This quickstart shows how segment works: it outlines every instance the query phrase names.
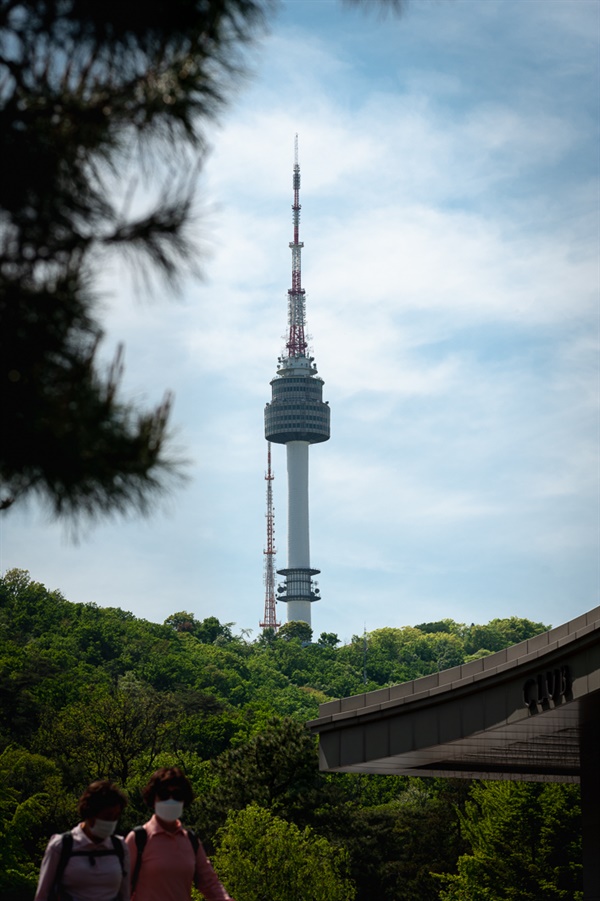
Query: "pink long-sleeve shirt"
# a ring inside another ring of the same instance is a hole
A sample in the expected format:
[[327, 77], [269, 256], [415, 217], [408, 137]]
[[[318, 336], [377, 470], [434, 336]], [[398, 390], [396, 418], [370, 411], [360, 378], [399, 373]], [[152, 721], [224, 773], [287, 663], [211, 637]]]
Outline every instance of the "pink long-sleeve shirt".
[[[233, 901], [218, 878], [200, 842], [195, 860], [192, 845], [186, 831], [178, 820], [176, 830], [172, 832], [164, 830], [154, 815], [144, 826], [147, 833], [147, 840], [142, 856], [142, 862], [135, 888], [132, 894], [132, 901], [189, 901], [195, 870], [197, 877], [196, 886], [202, 893], [207, 901]], [[137, 856], [135, 833], [131, 831], [125, 840], [129, 849], [131, 874], [135, 871]]]
[[[129, 901], [129, 855], [126, 847], [124, 847], [123, 869], [116, 853], [95, 858], [94, 865], [90, 863], [89, 857], [81, 856], [71, 856], [66, 865], [61, 882], [63, 887], [75, 901], [113, 901], [117, 898], [121, 901]], [[55, 834], [51, 838], [46, 849], [41, 865], [35, 901], [47, 901], [53, 888], [62, 847], [62, 834]], [[80, 824], [71, 830], [73, 837], [73, 852], [100, 851], [114, 851], [111, 837], [99, 842], [93, 842], [88, 838]]]

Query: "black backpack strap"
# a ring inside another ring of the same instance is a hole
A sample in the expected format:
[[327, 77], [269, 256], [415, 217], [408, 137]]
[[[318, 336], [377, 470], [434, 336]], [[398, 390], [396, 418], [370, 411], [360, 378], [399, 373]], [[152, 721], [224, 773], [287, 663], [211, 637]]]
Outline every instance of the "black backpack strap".
[[124, 866], [120, 852], [114, 844], [111, 849], [103, 848], [78, 850], [71, 853], [71, 857], [80, 857], [87, 858], [91, 866], [95, 866], [98, 858], [113, 856], [117, 856], [120, 860], [120, 862], [122, 873], [124, 873]]
[[191, 830], [187, 828], [187, 834], [190, 841], [192, 845], [195, 855], [197, 854], [199, 846], [199, 840], [196, 834]]
[[122, 876], [126, 875], [125, 874], [124, 853], [124, 842], [122, 838], [113, 834], [111, 838], [114, 849], [118, 857], [121, 868]]
[[75, 857], [83, 857], [88, 859], [90, 866], [94, 867], [98, 858], [110, 856], [117, 856], [120, 865], [122, 876], [125, 876], [125, 867], [124, 860], [125, 856], [123, 838], [111, 835], [112, 849], [102, 848], [89, 848], [75, 851], [71, 849], [70, 856]]
[[54, 883], [55, 888], [58, 889], [64, 873], [67, 864], [72, 852], [73, 842], [73, 836], [70, 831], [62, 834], [61, 839], [61, 850], [59, 860], [56, 871]]
[[133, 893], [138, 879], [141, 866], [143, 853], [147, 840], [147, 833], [144, 826], [137, 826], [134, 830], [135, 841], [137, 852], [137, 856], [135, 866], [131, 878], [131, 892]]
[[187, 829], [186, 831], [194, 852], [194, 872], [193, 881], [194, 885], [197, 885], [197, 878], [198, 880], [196, 862], [197, 854], [199, 846], [199, 840], [197, 836], [194, 831]]

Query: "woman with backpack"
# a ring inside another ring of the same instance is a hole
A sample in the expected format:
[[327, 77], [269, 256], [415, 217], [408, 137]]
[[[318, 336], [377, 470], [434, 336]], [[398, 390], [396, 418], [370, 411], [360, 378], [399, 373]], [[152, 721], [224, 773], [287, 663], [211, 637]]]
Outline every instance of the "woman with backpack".
[[129, 853], [123, 838], [114, 834], [120, 816], [128, 800], [117, 786], [107, 780], [100, 780], [90, 784], [79, 799], [78, 808], [82, 821], [68, 833], [52, 835], [45, 852], [41, 866], [35, 901], [52, 901], [56, 898], [66, 901], [71, 898], [80, 901], [129, 901]]
[[218, 878], [201, 844], [193, 833], [182, 826], [180, 819], [184, 809], [193, 799], [193, 790], [189, 781], [179, 767], [162, 768], [156, 771], [143, 791], [144, 800], [154, 812], [150, 820], [127, 835], [126, 840], [131, 862], [131, 901], [190, 901], [192, 883], [198, 888], [207, 901], [233, 901]]

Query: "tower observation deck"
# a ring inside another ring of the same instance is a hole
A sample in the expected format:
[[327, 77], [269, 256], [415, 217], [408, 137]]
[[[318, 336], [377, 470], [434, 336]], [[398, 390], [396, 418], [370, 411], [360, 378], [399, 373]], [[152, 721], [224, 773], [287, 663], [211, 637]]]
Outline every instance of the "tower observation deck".
[[300, 179], [297, 138], [296, 136], [293, 176], [293, 240], [289, 245], [292, 252], [292, 286], [288, 291], [288, 328], [285, 353], [279, 357], [277, 373], [271, 382], [272, 398], [265, 408], [265, 436], [267, 441], [286, 445], [288, 489], [288, 568], [276, 571], [286, 579], [278, 588], [277, 600], [288, 604], [288, 621], [303, 621], [311, 624], [311, 603], [320, 599], [319, 590], [312, 578], [320, 572], [310, 566], [308, 479], [309, 446], [330, 439], [330, 411], [328, 403], [323, 401], [323, 381], [318, 375], [314, 358], [308, 355], [305, 333], [305, 292], [301, 284], [301, 250], [304, 245], [299, 239], [300, 205], [299, 201]]

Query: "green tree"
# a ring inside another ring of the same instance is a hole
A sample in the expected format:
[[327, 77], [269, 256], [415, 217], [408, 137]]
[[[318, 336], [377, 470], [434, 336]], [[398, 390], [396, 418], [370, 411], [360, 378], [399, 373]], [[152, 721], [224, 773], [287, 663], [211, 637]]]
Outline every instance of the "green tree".
[[336, 633], [329, 632], [329, 633], [324, 632], [319, 635], [318, 644], [327, 647], [335, 648], [340, 643], [340, 639]]
[[468, 655], [475, 655], [481, 650], [494, 652], [529, 639], [551, 628], [540, 622], [533, 622], [529, 620], [516, 617], [502, 619], [494, 619], [485, 625], [478, 625], [472, 624], [469, 629], [465, 630], [465, 650]]
[[208, 617], [201, 621], [196, 620], [194, 614], [184, 611], [170, 615], [163, 624], [179, 632], [188, 632], [204, 644], [225, 643], [236, 640], [231, 630], [233, 623], [222, 624], [215, 616]]
[[195, 614], [184, 611], [182, 611], [171, 615], [164, 621], [164, 625], [169, 627], [178, 632], [193, 632], [196, 625]]
[[171, 695], [157, 692], [134, 678], [124, 677], [114, 691], [89, 686], [87, 698], [64, 708], [57, 716], [54, 712], [47, 716], [35, 740], [41, 749], [47, 749], [56, 760], [60, 761], [72, 784], [85, 784], [100, 777], [114, 779], [125, 785], [134, 771], [150, 772], [162, 751], [173, 749], [178, 732], [181, 707]]
[[215, 616], [210, 616], [197, 623], [193, 631], [194, 636], [203, 643], [210, 644], [215, 643], [224, 644], [235, 640], [231, 628], [235, 624], [231, 623], [222, 624]]
[[0, 897], [5, 901], [31, 901], [37, 880], [37, 868], [35, 863], [47, 841], [49, 834], [58, 830], [70, 828], [74, 812], [74, 798], [69, 797], [64, 791], [59, 770], [55, 763], [43, 756], [31, 753], [25, 749], [13, 746], [5, 749], [0, 755]]
[[309, 624], [302, 621], [291, 621], [282, 625], [277, 634], [277, 639], [288, 641], [296, 638], [300, 643], [310, 643], [312, 640], [312, 629]]
[[462, 635], [464, 631], [464, 627], [451, 619], [445, 619], [440, 621], [424, 623], [415, 625], [415, 628], [422, 632], [429, 633], [441, 632]]
[[356, 891], [348, 877], [348, 855], [343, 849], [337, 848], [307, 826], [303, 831], [294, 824], [281, 819], [255, 803], [243, 810], [231, 812], [219, 836], [219, 846], [214, 858], [214, 866], [236, 901], [298, 901], [353, 901]]
[[438, 901], [439, 885], [431, 871], [454, 871], [457, 857], [466, 847], [460, 835], [456, 807], [462, 804], [469, 784], [462, 780], [422, 779], [392, 776], [336, 774], [325, 778], [336, 780], [344, 795], [344, 801], [322, 811], [317, 829], [332, 842], [343, 845], [349, 853], [351, 862], [350, 874], [357, 888], [357, 901], [370, 901], [374, 898], [384, 898], [388, 901]]
[[275, 814], [301, 825], [314, 823], [316, 811], [339, 797], [335, 783], [326, 783], [318, 769], [318, 754], [316, 742], [304, 725], [290, 718], [271, 720], [265, 729], [242, 746], [227, 751], [211, 764], [211, 775], [213, 788], [200, 799], [197, 824], [200, 832], [211, 843], [231, 810], [240, 810], [253, 803], [270, 810]]
[[[375, 630], [367, 635], [366, 660], [366, 670], [368, 678], [379, 685], [389, 683], [406, 681], [462, 663], [464, 659], [464, 646], [460, 636], [442, 631], [423, 632], [417, 628], [407, 626], [402, 628], [387, 627]], [[357, 651], [361, 654], [361, 649], [357, 638]]]
[[581, 830], [578, 786], [556, 783], [546, 784], [502, 781], [472, 783], [471, 797], [460, 817], [462, 833], [471, 850], [458, 859], [458, 873], [439, 877], [443, 887], [439, 897], [445, 901], [540, 901], [582, 901]]

